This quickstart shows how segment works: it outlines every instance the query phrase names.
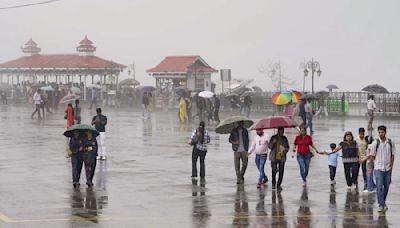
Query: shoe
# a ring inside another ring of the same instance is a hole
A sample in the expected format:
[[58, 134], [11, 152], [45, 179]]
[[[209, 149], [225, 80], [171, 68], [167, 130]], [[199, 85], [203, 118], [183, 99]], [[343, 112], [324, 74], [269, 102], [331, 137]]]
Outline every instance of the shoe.
[[385, 211], [384, 207], [379, 207], [378, 210], [378, 212], [385, 212]]
[[75, 188], [79, 188], [80, 186], [80, 184], [78, 183], [73, 183], [73, 187]]
[[370, 193], [370, 191], [368, 190], [363, 190], [363, 193]]
[[363, 190], [367, 190], [367, 185], [365, 183], [364, 188]]
[[272, 190], [276, 190], [276, 185], [272, 185]]
[[388, 209], [388, 207], [385, 203], [384, 210], [387, 211]]
[[304, 181], [302, 186], [305, 187], [307, 186], [307, 183], [308, 182]]
[[242, 179], [238, 179], [237, 182], [238, 185], [243, 184], [243, 183]]
[[258, 183], [257, 185], [257, 189], [260, 189], [262, 184], [263, 183]]
[[347, 190], [352, 190], [352, 186], [347, 186]]
[[191, 176], [192, 179], [197, 179], [199, 177], [197, 176]]
[[277, 186], [277, 190], [280, 191], [282, 191], [283, 190], [281, 186]]
[[89, 188], [93, 187], [93, 183], [92, 182], [88, 182], [86, 183], [88, 187]]
[[331, 185], [335, 185], [336, 183], [335, 179], [334, 181], [333, 179], [330, 183]]
[[265, 175], [264, 179], [263, 184], [267, 184], [268, 183], [268, 179]]
[[97, 156], [96, 158], [97, 160], [101, 160], [101, 156]]

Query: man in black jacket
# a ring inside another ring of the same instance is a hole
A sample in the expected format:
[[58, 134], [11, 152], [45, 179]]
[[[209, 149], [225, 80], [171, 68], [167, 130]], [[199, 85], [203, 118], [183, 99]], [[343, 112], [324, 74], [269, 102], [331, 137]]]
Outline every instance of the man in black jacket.
[[[232, 149], [234, 152], [234, 160], [235, 168], [237, 179], [237, 184], [243, 184], [244, 180], [244, 175], [246, 171], [248, 162], [248, 158], [249, 140], [248, 132], [246, 128], [244, 128], [244, 122], [242, 121], [240, 122], [239, 122], [237, 127], [232, 130], [229, 139], [229, 141], [232, 145]], [[240, 159], [242, 162], [242, 167], [240, 167]]]

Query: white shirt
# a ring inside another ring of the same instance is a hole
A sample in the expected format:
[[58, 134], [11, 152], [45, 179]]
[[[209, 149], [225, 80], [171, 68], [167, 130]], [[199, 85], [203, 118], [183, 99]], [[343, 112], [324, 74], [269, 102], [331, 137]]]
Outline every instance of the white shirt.
[[372, 111], [376, 110], [377, 106], [376, 108], [376, 104], [374, 100], [370, 99], [369, 101], [368, 99], [367, 108], [367, 109]]
[[249, 153], [255, 152], [255, 154], [267, 154], [268, 152], [268, 145], [270, 138], [268, 134], [264, 133], [262, 136], [256, 135], [253, 139], [252, 144], [251, 144], [249, 149]]
[[312, 108], [310, 103], [306, 103], [305, 106], [305, 112], [308, 113], [306, 112], [311, 113], [312, 112]]
[[[375, 158], [374, 170], [384, 171], [388, 171], [392, 169], [391, 164], [391, 158], [392, 154], [394, 156], [396, 152], [395, 143], [391, 139], [392, 148], [390, 148], [390, 144], [387, 142], [390, 140], [386, 139], [384, 143], [380, 138], [378, 139], [373, 141], [371, 145], [371, 155], [376, 157]], [[380, 148], [376, 149], [377, 144], [377, 140], [381, 141], [380, 142], [379, 147]]]
[[33, 97], [33, 100], [35, 105], [38, 104], [42, 103], [41, 102], [41, 95], [37, 92], [36, 91]]

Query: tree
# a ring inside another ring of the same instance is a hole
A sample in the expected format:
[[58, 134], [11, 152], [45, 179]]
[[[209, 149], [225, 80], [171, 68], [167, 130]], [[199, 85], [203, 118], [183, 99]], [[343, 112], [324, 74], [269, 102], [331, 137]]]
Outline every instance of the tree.
[[279, 61], [274, 63], [270, 60], [269, 62], [259, 67], [259, 72], [267, 75], [271, 80], [272, 85], [276, 90], [283, 91], [291, 89], [297, 85], [297, 84], [296, 80], [290, 77], [283, 74], [282, 73], [282, 69], [281, 65]]

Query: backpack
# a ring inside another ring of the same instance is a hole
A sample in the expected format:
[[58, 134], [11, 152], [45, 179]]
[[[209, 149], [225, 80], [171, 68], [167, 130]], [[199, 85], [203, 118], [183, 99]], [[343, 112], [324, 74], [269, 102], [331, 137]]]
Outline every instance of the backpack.
[[[393, 156], [392, 147], [392, 143], [391, 139], [387, 138], [389, 139], [387, 139], [390, 147], [391, 156]], [[375, 152], [377, 153], [380, 143], [380, 140], [378, 139], [376, 139], [377, 144], [376, 145], [376, 151]]]

